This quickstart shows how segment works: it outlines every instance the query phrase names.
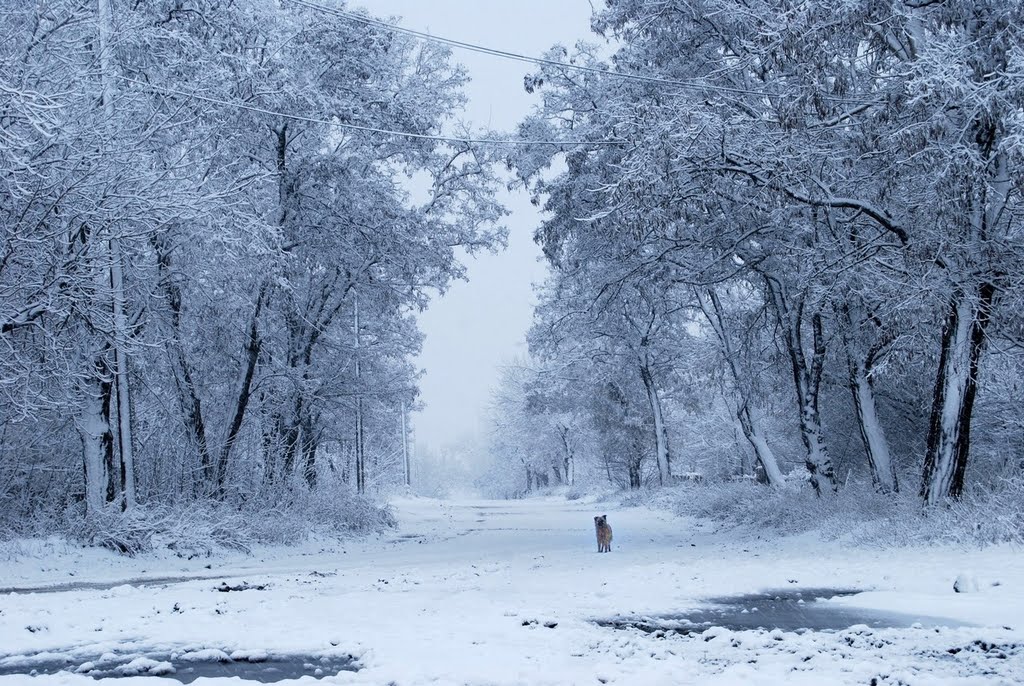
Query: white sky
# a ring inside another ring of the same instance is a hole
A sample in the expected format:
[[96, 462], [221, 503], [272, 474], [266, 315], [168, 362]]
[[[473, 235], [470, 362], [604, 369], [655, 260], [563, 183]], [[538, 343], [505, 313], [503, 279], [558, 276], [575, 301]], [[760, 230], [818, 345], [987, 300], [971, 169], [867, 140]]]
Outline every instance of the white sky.
[[[419, 364], [427, 372], [420, 385], [425, 409], [413, 418], [418, 448], [437, 449], [480, 431], [500, 365], [526, 352], [524, 336], [531, 322], [533, 302], [532, 284], [543, 279], [546, 268], [539, 262], [540, 250], [532, 241], [532, 234], [539, 222], [539, 213], [523, 193], [501, 194], [511, 214], [505, 222], [509, 230], [508, 250], [498, 255], [482, 254], [468, 263], [469, 282], [457, 282], [419, 318], [426, 338]], [[579, 39], [597, 39], [589, 33], [590, 0], [352, 0], [378, 17], [400, 16], [402, 26], [458, 40], [537, 57], [558, 42], [570, 48]], [[532, 71], [531, 64], [455, 49], [452, 57], [466, 67], [472, 80], [467, 89], [469, 100], [464, 117], [477, 129], [511, 130], [537, 101], [522, 88], [523, 76]]]

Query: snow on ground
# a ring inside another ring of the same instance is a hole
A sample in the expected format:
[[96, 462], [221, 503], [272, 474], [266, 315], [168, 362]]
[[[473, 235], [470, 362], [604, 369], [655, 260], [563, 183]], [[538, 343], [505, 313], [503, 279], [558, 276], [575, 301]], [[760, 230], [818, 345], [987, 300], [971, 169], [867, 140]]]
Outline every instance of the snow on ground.
[[[69, 590], [0, 595], [0, 666], [41, 654], [72, 659], [74, 667], [117, 649], [149, 655], [176, 655], [203, 650], [237, 655], [355, 656], [363, 669], [301, 683], [356, 684], [861, 684], [1012, 684], [1024, 682], [1024, 555], [1012, 548], [853, 549], [807, 536], [766, 542], [643, 508], [616, 508], [557, 499], [514, 501], [443, 501], [411, 499], [395, 503], [401, 526], [395, 533], [321, 549], [317, 545], [208, 559], [147, 558], [126, 559], [51, 542], [28, 544], [0, 556], [0, 587], [35, 587], [70, 582], [103, 585]], [[893, 610], [917, 616], [948, 618], [949, 627], [869, 629], [864, 626], [837, 632], [732, 631], [716, 628], [689, 636], [603, 628], [591, 621], [618, 616], [663, 615], [700, 606], [703, 598], [798, 587], [855, 588], [870, 592], [826, 602], [847, 608]], [[31, 678], [21, 675], [0, 676], [0, 684], [97, 684], [85, 674], [62, 673]], [[615, 534], [611, 554], [597, 554], [592, 515], [607, 513]], [[977, 581], [977, 593], [954, 594], [953, 582], [964, 571]], [[149, 685], [174, 682], [135, 676], [109, 683]], [[239, 683], [238, 679], [200, 678], [195, 684]], [[221, 583], [248, 590], [219, 591]], [[191, 575], [205, 578], [185, 581], [166, 579]]]

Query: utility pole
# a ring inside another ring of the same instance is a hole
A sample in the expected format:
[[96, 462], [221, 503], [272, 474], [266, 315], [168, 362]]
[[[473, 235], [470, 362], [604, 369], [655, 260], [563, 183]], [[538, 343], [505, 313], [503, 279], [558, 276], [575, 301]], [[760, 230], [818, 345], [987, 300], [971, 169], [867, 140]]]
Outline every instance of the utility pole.
[[416, 460], [417, 456], [416, 451], [416, 424], [410, 421], [409, 430], [409, 437], [408, 441], [409, 453], [410, 475], [410, 486], [411, 484], [411, 463]]
[[402, 442], [403, 459], [404, 463], [405, 485], [410, 488], [411, 484], [410, 458], [409, 453], [407, 422], [407, 409], [405, 401], [401, 401], [401, 420]]
[[360, 339], [359, 306], [358, 292], [354, 290], [354, 308], [355, 372], [357, 389], [356, 404], [356, 430], [355, 463], [357, 493], [362, 494], [366, 492], [365, 473], [364, 440], [363, 411], [363, 404], [361, 382]]

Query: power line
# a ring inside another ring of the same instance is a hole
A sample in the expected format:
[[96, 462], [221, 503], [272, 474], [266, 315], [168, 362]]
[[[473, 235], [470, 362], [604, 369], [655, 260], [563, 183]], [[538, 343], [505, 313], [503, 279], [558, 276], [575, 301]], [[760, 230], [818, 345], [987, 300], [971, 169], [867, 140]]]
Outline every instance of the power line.
[[342, 129], [421, 140], [452, 143], [507, 145], [550, 145], [554, 146], [583, 145], [622, 145], [623, 141], [607, 140], [522, 140], [510, 139], [506, 140], [437, 135], [387, 129], [297, 115], [243, 103], [221, 99], [153, 84], [123, 76], [116, 76], [120, 80], [141, 86], [147, 90], [175, 97], [180, 97], [254, 112], [301, 122], [328, 126]]
[[290, 3], [396, 33], [406, 34], [429, 42], [433, 42], [475, 52], [532, 64], [553, 66], [600, 75], [685, 88], [706, 89], [735, 93], [752, 94], [750, 90], [720, 86], [711, 86], [693, 81], [684, 81], [661, 77], [612, 71], [595, 67], [561, 62], [488, 47], [463, 41], [438, 36], [428, 33], [407, 28], [355, 13], [305, 0], [282, 0]]
[[[539, 65], [553, 66], [565, 69], [629, 80], [688, 89], [740, 95], [752, 95], [768, 97], [779, 97], [783, 94], [737, 87], [709, 84], [703, 81], [671, 79], [671, 78], [616, 71], [536, 57], [443, 37], [393, 24], [367, 16], [324, 5], [308, 0], [281, 0], [290, 3], [366, 25], [372, 26], [391, 32], [409, 35], [422, 40], [507, 59]], [[854, 104], [863, 102], [820, 93], [821, 98], [829, 101]]]

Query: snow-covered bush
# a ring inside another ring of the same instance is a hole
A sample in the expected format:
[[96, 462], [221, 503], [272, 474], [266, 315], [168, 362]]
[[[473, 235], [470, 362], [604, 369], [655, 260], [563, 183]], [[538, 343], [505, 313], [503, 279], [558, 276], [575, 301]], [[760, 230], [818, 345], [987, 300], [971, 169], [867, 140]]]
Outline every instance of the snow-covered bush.
[[1024, 477], [1005, 478], [990, 487], [974, 489], [957, 502], [933, 507], [923, 506], [915, 491], [889, 495], [878, 494], [866, 483], [850, 482], [835, 496], [819, 497], [806, 485], [775, 489], [749, 482], [714, 482], [699, 484], [683, 484], [669, 489], [629, 494], [626, 504], [637, 505], [659, 501], [679, 514], [707, 519], [727, 527], [743, 528], [760, 536], [781, 536], [815, 532], [828, 539], [849, 538], [858, 542], [885, 546], [942, 542], [965, 543], [984, 545], [1005, 542], [1024, 543]]
[[317, 492], [301, 494], [288, 503], [269, 508], [210, 503], [193, 503], [183, 506], [142, 504], [124, 513], [110, 508], [86, 518], [68, 516], [63, 529], [69, 536], [85, 544], [104, 547], [126, 555], [133, 555], [156, 549], [167, 549], [182, 557], [205, 556], [217, 549], [229, 549], [249, 552], [253, 546], [263, 544], [289, 544], [302, 541], [313, 535], [338, 536], [372, 532], [395, 526], [395, 519], [389, 508], [383, 507], [364, 497]]
[[[322, 491], [301, 492], [290, 511], [304, 529], [304, 534], [315, 532], [331, 535], [342, 535], [354, 533], [374, 532], [397, 526], [394, 515], [389, 507], [378, 504], [370, 498]], [[286, 538], [274, 542], [286, 542]]]
[[572, 486], [566, 491], [565, 496], [567, 500], [572, 501], [579, 500], [584, 497], [585, 493], [583, 489], [575, 486]]
[[968, 492], [964, 499], [950, 506], [950, 515], [955, 521], [955, 529], [968, 539], [981, 544], [1008, 542], [1024, 544], [1024, 474], [1002, 479], [989, 488], [977, 487]]
[[107, 548], [123, 554], [131, 556], [150, 549], [155, 527], [163, 523], [160, 514], [155, 509], [137, 508], [122, 513], [111, 507], [100, 511], [94, 512], [90, 518], [78, 520], [78, 526], [72, 528], [72, 533], [79, 539], [88, 544]]
[[204, 505], [179, 507], [152, 504], [138, 506], [126, 512], [108, 508], [87, 518], [69, 518], [68, 534], [83, 543], [107, 548], [126, 555], [134, 555], [156, 549], [166, 549], [184, 557], [207, 555], [217, 548], [224, 548], [248, 551], [254, 540], [254, 529], [260, 519], [246, 516], [235, 508]]
[[[888, 507], [878, 511], [875, 517], [862, 517], [854, 528], [853, 537], [858, 541], [888, 545], [906, 545], [932, 543], [955, 543], [981, 546], [1002, 543], [1024, 543], [1024, 478], [1019, 476], [998, 480], [985, 486], [977, 485], [959, 500], [933, 507], [922, 507], [916, 493], [903, 493], [891, 499]], [[843, 512], [839, 511], [833, 518], [833, 529], [842, 527]]]

